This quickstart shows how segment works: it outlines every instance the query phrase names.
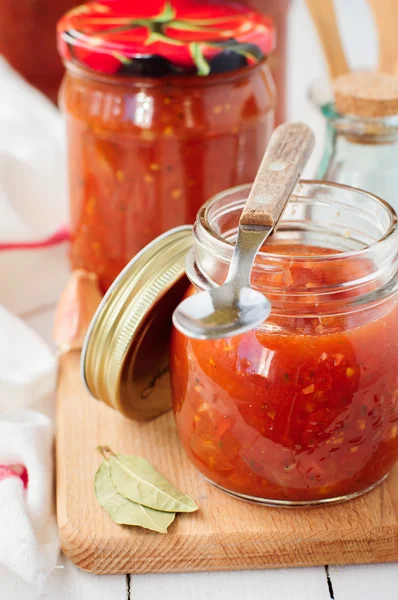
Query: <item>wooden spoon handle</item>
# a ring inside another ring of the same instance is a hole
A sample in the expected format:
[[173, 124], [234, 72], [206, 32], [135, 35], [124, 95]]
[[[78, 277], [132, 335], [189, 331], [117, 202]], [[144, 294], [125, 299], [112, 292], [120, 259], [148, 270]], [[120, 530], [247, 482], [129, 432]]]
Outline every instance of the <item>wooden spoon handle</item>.
[[323, 49], [325, 58], [328, 66], [330, 77], [333, 78], [350, 71], [345, 55], [340, 38], [334, 7], [333, 0], [305, 0], [317, 30], [318, 36]]
[[281, 215], [297, 181], [314, 147], [315, 138], [311, 129], [303, 123], [287, 123], [275, 128], [265, 153], [240, 219], [240, 225], [254, 225], [274, 228], [278, 222]]

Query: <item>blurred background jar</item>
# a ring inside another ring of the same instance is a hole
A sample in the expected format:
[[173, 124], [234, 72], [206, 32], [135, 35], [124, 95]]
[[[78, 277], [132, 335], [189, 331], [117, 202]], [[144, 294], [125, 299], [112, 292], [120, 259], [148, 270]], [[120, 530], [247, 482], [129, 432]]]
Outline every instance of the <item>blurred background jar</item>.
[[269, 63], [270, 68], [276, 87], [278, 100], [276, 108], [275, 119], [275, 125], [278, 125], [286, 120], [286, 81], [287, 73], [286, 69], [287, 53], [287, 23], [288, 13], [291, 2], [290, 0], [246, 0], [248, 5], [256, 9], [266, 15], [270, 15], [274, 22], [277, 35], [277, 43], [275, 51], [270, 58]]
[[275, 33], [272, 20], [239, 3], [186, 0], [154, 0], [144, 5], [123, 0], [108, 0], [98, 4], [87, 4], [67, 14], [58, 25], [59, 49], [68, 69], [61, 93], [61, 105], [66, 115], [69, 151], [69, 178], [72, 238], [70, 258], [73, 268], [81, 267], [98, 274], [103, 290], [107, 289], [119, 272], [138, 251], [158, 235], [175, 226], [193, 222], [198, 209], [209, 197], [225, 188], [253, 180], [274, 125], [275, 89], [266, 59], [275, 46]]
[[29, 83], [36, 87], [52, 100], [57, 103], [58, 90], [64, 73], [64, 67], [56, 49], [56, 24], [60, 17], [68, 10], [80, 4], [79, 0], [0, 0], [0, 52], [17, 71], [26, 78]]

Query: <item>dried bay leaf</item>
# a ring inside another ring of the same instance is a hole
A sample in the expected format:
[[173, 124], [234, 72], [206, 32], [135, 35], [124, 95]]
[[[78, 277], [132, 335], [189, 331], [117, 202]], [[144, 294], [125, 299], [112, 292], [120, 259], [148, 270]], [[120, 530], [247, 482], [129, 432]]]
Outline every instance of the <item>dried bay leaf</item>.
[[124, 497], [132, 501], [153, 509], [160, 511], [175, 512], [195, 512], [198, 508], [194, 501], [188, 496], [182, 493], [166, 480], [161, 474], [157, 472], [149, 462], [142, 458], [133, 456], [116, 454], [110, 453], [109, 460], [111, 477], [118, 492]]
[[149, 508], [128, 500], [118, 493], [112, 480], [110, 473], [110, 464], [105, 461], [100, 464], [95, 477], [95, 492], [97, 500], [116, 524], [139, 526], [160, 533], [167, 533], [167, 528], [175, 520], [175, 513], [169, 512], [163, 512]]

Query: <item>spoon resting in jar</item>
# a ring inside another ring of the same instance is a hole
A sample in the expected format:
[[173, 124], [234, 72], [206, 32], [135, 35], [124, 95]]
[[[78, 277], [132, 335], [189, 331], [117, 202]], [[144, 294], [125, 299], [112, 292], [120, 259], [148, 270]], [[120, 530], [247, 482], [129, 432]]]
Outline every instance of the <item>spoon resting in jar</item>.
[[209, 291], [203, 291], [188, 297], [179, 304], [173, 314], [173, 322], [176, 328], [185, 335], [198, 339], [211, 339], [227, 337], [240, 334], [255, 328], [268, 318], [271, 308], [270, 302], [262, 293], [250, 287], [250, 275], [255, 258], [267, 237], [274, 232], [295, 185], [310, 155], [314, 145], [314, 136], [310, 128], [301, 123], [288, 123], [280, 126], [274, 130], [240, 218], [237, 238], [226, 281], [220, 286]]

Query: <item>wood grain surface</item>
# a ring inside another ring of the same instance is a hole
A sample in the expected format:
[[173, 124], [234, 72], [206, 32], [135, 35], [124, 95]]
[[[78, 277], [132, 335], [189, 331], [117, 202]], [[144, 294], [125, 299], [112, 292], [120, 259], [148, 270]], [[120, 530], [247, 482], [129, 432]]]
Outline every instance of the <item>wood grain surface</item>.
[[286, 123], [279, 126], [274, 130], [264, 155], [240, 218], [240, 225], [249, 225], [271, 227], [276, 227], [292, 192], [310, 156], [315, 144], [315, 137], [311, 129], [303, 123]]
[[[79, 567], [95, 573], [141, 573], [254, 569], [269, 567], [385, 562], [398, 560], [398, 469], [393, 473], [382, 486], [362, 497], [340, 505], [309, 509], [280, 509], [263, 507], [233, 499], [209, 485], [188, 461], [180, 446], [171, 412], [148, 423], [132, 422], [90, 397], [84, 389], [79, 372], [79, 352], [61, 356], [57, 403], [57, 506], [59, 530], [63, 552]], [[110, 445], [115, 452], [133, 453], [145, 457], [171, 482], [194, 498], [200, 508], [199, 512], [178, 516], [166, 535], [116, 525], [96, 502], [93, 489], [94, 474], [101, 459], [95, 449], [99, 444]]]

